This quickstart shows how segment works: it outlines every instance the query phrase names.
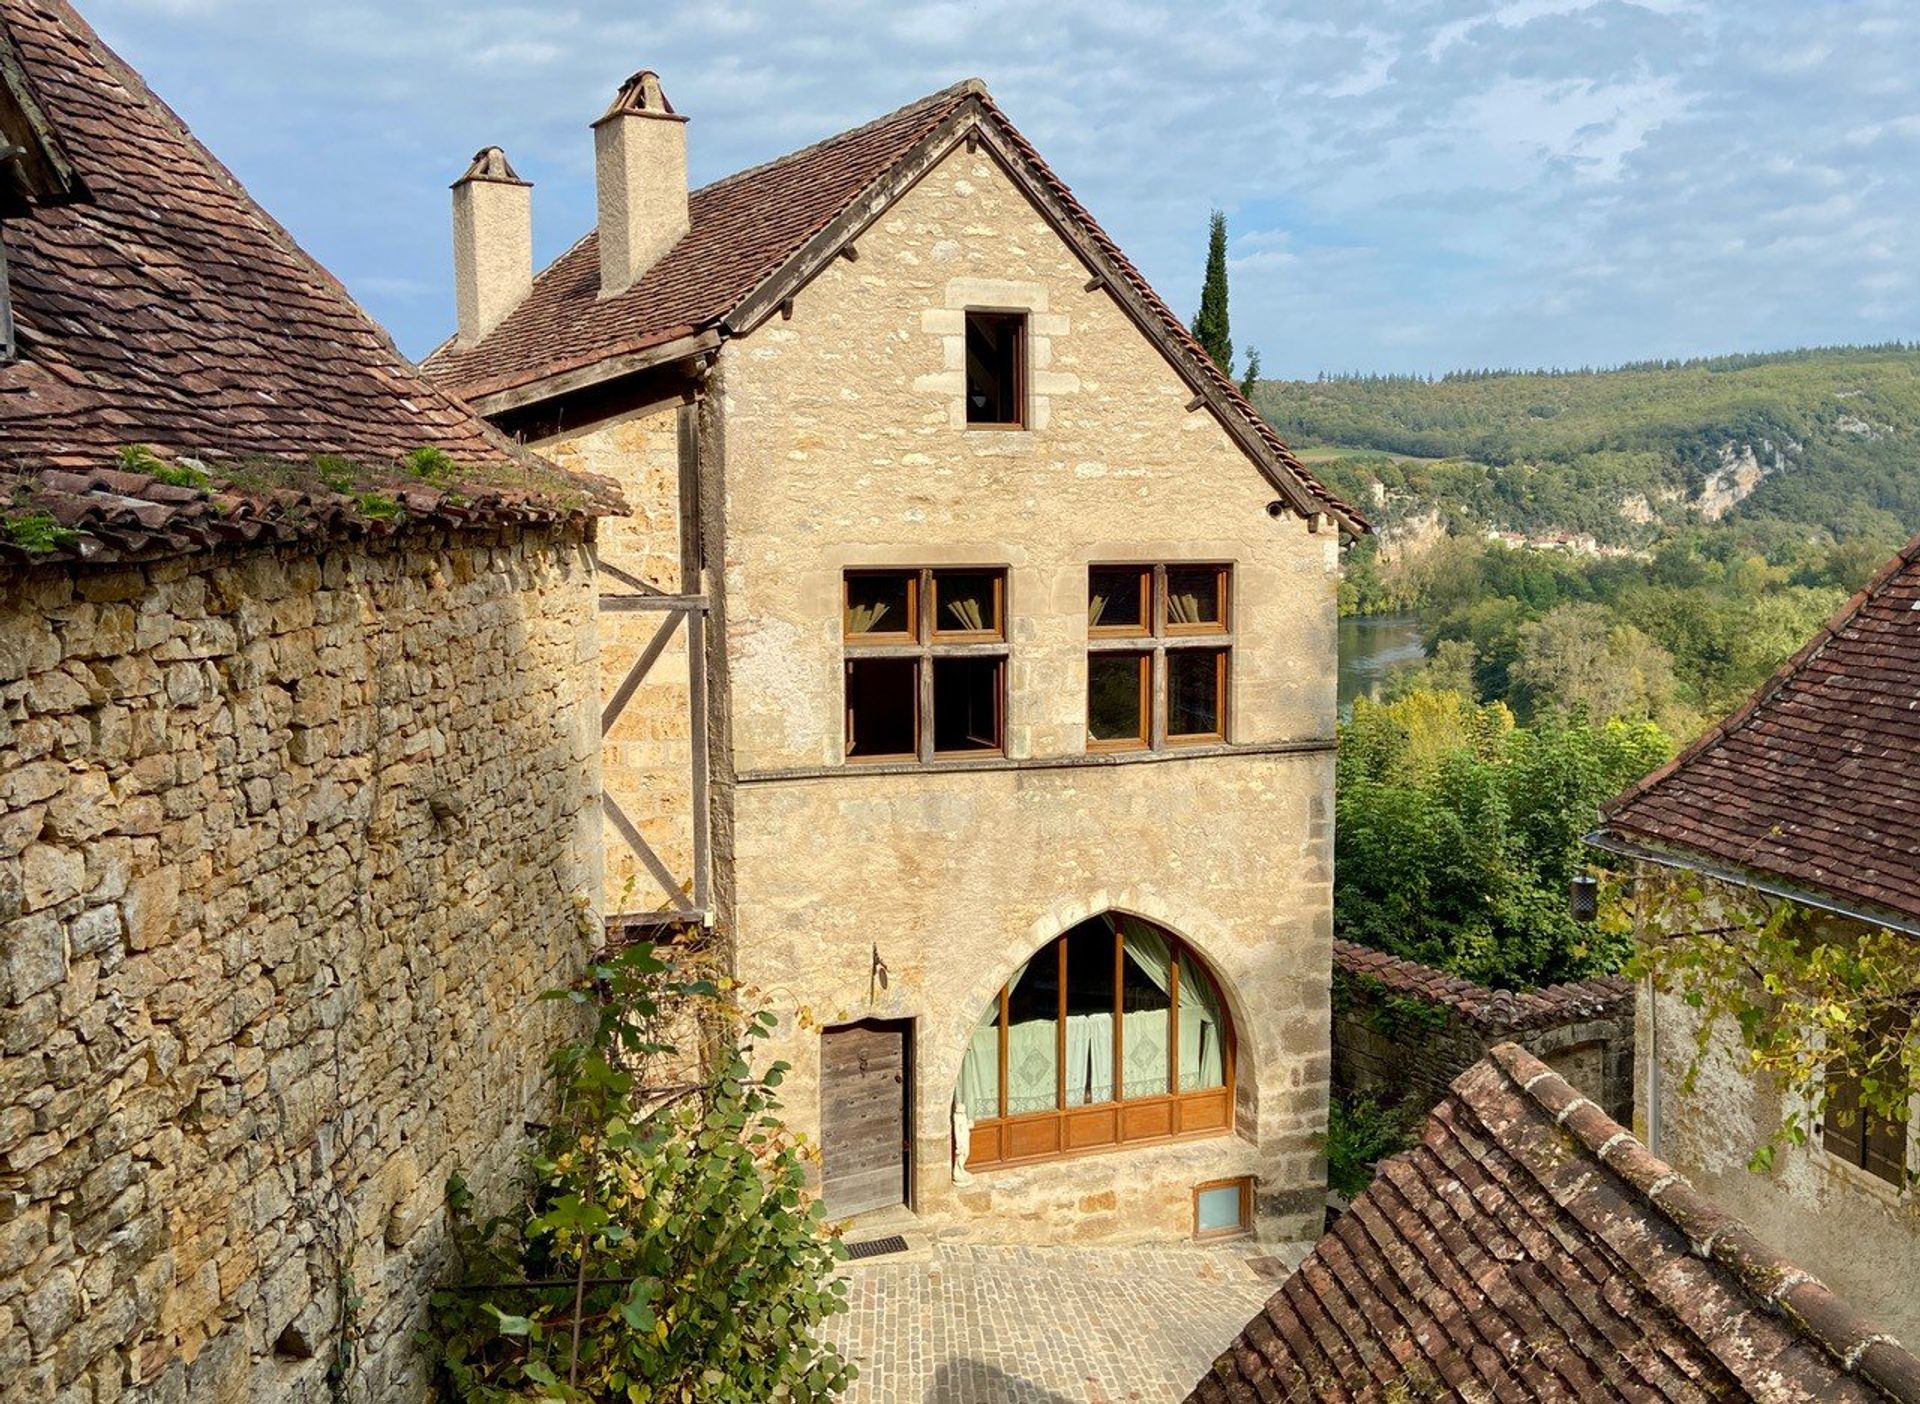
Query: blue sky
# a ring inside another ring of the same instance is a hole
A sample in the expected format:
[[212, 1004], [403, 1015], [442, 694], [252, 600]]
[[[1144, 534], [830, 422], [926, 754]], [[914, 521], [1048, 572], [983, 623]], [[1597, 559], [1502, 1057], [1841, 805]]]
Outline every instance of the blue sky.
[[516, 0], [78, 0], [88, 17], [293, 232], [418, 356], [452, 324], [446, 188], [478, 146], [500, 142], [535, 189], [536, 256], [544, 263], [592, 221], [590, 123], [629, 71], [652, 66], [689, 125], [696, 184], [855, 124], [965, 76], [977, 75], [1181, 313], [1195, 305], [1210, 206], [1230, 216], [1234, 340], [1259, 347], [1267, 373], [1308, 376], [1322, 370], [1431, 371], [1474, 365], [1562, 365], [1920, 335], [1920, 3], [1895, 0], [1304, 0], [1281, 4], [1138, 0], [787, 0]]

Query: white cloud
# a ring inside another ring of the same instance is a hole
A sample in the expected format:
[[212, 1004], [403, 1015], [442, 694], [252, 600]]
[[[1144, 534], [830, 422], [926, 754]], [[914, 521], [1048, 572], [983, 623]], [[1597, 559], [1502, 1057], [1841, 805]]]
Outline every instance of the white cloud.
[[497, 140], [536, 186], [536, 237], [543, 258], [571, 244], [592, 218], [589, 123], [628, 72], [655, 67], [690, 126], [692, 172], [703, 181], [808, 142], [976, 73], [1181, 311], [1196, 299], [1209, 206], [1231, 213], [1235, 342], [1264, 346], [1270, 371], [1598, 361], [1920, 329], [1916, 283], [1887, 274], [1920, 262], [1920, 9], [1904, 0], [1738, 0], [1295, 0], [1197, 9], [1175, 0], [844, 0], [720, 0], [635, 7], [627, 0], [310, 0], [299, 6], [232, 0], [81, 0], [88, 14], [308, 246], [337, 269], [413, 351], [434, 345], [450, 320], [445, 188], [472, 150]]

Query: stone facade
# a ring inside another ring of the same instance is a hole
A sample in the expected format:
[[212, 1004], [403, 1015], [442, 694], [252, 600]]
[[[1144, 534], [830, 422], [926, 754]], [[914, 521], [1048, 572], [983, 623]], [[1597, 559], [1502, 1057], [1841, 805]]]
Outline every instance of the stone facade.
[[1341, 1095], [1368, 1095], [1381, 1104], [1409, 1107], [1423, 1114], [1445, 1098], [1453, 1081], [1499, 1044], [1512, 1042], [1527, 1050], [1623, 1124], [1633, 1116], [1634, 1002], [1632, 982], [1616, 976], [1522, 993], [1492, 990], [1432, 968], [1343, 941], [1335, 941], [1332, 1042], [1334, 1090]]
[[[1920, 1189], [1903, 1190], [1826, 1152], [1816, 1130], [1804, 1146], [1778, 1145], [1771, 1170], [1763, 1173], [1748, 1168], [1751, 1155], [1779, 1126], [1789, 1104], [1781, 1088], [1748, 1072], [1736, 1035], [1724, 1027], [1716, 1032], [1691, 1088], [1684, 1085], [1695, 1054], [1699, 1015], [1673, 994], [1640, 998], [1637, 1020], [1636, 1131], [1661, 1156], [1769, 1244], [1825, 1282], [1840, 1298], [1905, 1343], [1920, 1339]], [[1920, 1097], [1909, 1122], [1909, 1171], [1920, 1174]], [[1850, 922], [1832, 917], [1834, 939], [1845, 939]], [[1699, 879], [1710, 905], [1720, 885], [1713, 879]]]
[[[1267, 1239], [1305, 1241], [1319, 1232], [1328, 1056], [1337, 533], [1276, 504], [1277, 490], [1109, 290], [1089, 287], [1088, 269], [988, 151], [953, 147], [771, 318], [684, 361], [626, 373], [496, 413], [556, 463], [613, 477], [635, 510], [602, 541], [603, 564], [671, 591], [678, 568], [708, 600], [714, 922], [740, 978], [783, 1019], [766, 1052], [793, 1064], [782, 1090], [791, 1126], [818, 1139], [823, 1027], [871, 1018], [912, 1022], [911, 1208], [943, 1233], [989, 1239], [1168, 1240], [1194, 1231], [1193, 1187], [1230, 1176], [1255, 1176], [1258, 1228]], [[956, 1176], [950, 1108], [965, 1041], [982, 1009], [1017, 966], [1074, 923], [1110, 909], [1152, 919], [1188, 943], [1218, 976], [1238, 1039], [1234, 1132]], [[841, 594], [848, 567], [1003, 566], [1009, 646], [1004, 757], [927, 766], [845, 766]], [[1087, 752], [1087, 567], [1133, 561], [1232, 563], [1231, 745], [1123, 756]], [[670, 649], [608, 736], [606, 788], [677, 874], [687, 802], [686, 664]], [[1027, 428], [968, 429], [962, 405], [965, 309], [1027, 312]], [[603, 687], [611, 694], [657, 621], [644, 612], [603, 616]], [[608, 830], [610, 905], [643, 910], [654, 894]], [[698, 563], [682, 555], [681, 508], [697, 515]]]
[[58, 569], [9, 580], [0, 614], [0, 1005], [0, 1393], [9, 1399], [308, 1400], [329, 1395], [362, 1399], [418, 1398], [426, 1386], [413, 1332], [448, 1252], [444, 1183], [456, 1169], [497, 1204], [546, 1096], [545, 1057], [562, 1035], [560, 1007], [535, 998], [579, 965], [600, 886], [594, 575], [583, 532], [434, 535], [420, 529], [384, 546], [299, 548], [108, 569]]
[[[860, 236], [858, 260], [831, 262], [781, 318], [724, 347], [716, 374], [725, 438], [723, 515], [726, 696], [731, 713], [731, 911], [738, 972], [786, 1015], [769, 1052], [794, 1064], [784, 1092], [792, 1125], [811, 1134], [818, 1124], [821, 1025], [874, 1016], [914, 1021], [912, 1207], [939, 1226], [995, 1238], [1165, 1238], [1191, 1233], [1193, 1185], [1232, 1174], [1257, 1174], [1261, 1231], [1274, 1238], [1309, 1238], [1318, 1226], [1327, 1071], [1336, 536], [1267, 510], [1275, 492], [1211, 415], [1188, 411], [1192, 391], [1022, 195], [988, 153], [955, 149]], [[1189, 941], [1221, 980], [1239, 1039], [1238, 1134], [954, 1177], [950, 1105], [967, 1034], [1001, 983], [1045, 941], [1107, 908], [1144, 915]], [[1004, 564], [1010, 644], [1006, 759], [960, 766], [844, 768], [840, 579], [848, 566]], [[1086, 590], [1091, 561], [1231, 561], [1234, 571], [1233, 750], [1113, 764], [1086, 752]], [[993, 306], [1042, 316], [1031, 387], [1048, 401], [1043, 427], [971, 431], [956, 423], [955, 306], [990, 292]], [[891, 973], [885, 990], [870, 975], [874, 948]]]

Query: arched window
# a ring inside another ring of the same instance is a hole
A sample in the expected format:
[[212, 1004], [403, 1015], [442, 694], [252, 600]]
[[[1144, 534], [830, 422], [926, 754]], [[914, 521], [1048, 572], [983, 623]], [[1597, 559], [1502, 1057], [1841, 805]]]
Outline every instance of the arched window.
[[969, 1126], [968, 1168], [1032, 1161], [1115, 1145], [1226, 1132], [1233, 1122], [1234, 1047], [1222, 996], [1203, 964], [1179, 939], [1143, 919], [1109, 913], [1082, 923], [1041, 949], [1015, 972], [977, 1022], [963, 1063], [956, 1101]]

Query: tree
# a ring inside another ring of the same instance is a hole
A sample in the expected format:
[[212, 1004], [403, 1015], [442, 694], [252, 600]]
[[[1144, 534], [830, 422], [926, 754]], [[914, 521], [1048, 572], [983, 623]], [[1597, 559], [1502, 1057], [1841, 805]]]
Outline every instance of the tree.
[[1251, 401], [1259, 378], [1261, 369], [1259, 351], [1255, 348], [1249, 348], [1245, 370], [1239, 387], [1243, 395]]
[[[847, 1310], [845, 1280], [832, 1277], [845, 1252], [806, 1193], [801, 1149], [776, 1118], [782, 1062], [752, 1077], [747, 1053], [776, 1023], [771, 1013], [743, 1014], [726, 981], [705, 977], [690, 955], [637, 944], [590, 966], [580, 986], [548, 994], [579, 1006], [590, 1022], [588, 1036], [552, 1059], [560, 1105], [531, 1158], [530, 1195], [516, 1210], [477, 1226], [466, 1221], [468, 1197], [458, 1178], [449, 1186], [462, 1280], [432, 1297], [433, 1327], [416, 1338], [436, 1353], [452, 1398], [487, 1402], [528, 1399], [735, 1404], [836, 1399], [855, 1372], [815, 1331], [825, 1317]], [[685, 1082], [687, 1063], [665, 1036], [667, 1028], [703, 1029], [715, 1050], [708, 1071]]]
[[1529, 713], [1549, 707], [1582, 708], [1597, 722], [1614, 718], [1663, 720], [1673, 706], [1675, 685], [1672, 660], [1667, 651], [1632, 624], [1615, 624], [1607, 610], [1598, 604], [1575, 602], [1558, 606], [1539, 619], [1519, 627], [1519, 653], [1511, 671], [1514, 684], [1527, 698]]
[[1232, 349], [1229, 321], [1226, 218], [1223, 212], [1216, 210], [1211, 215], [1207, 263], [1199, 309], [1192, 324], [1192, 332], [1223, 374], [1231, 375]]
[[1631, 950], [1631, 936], [1575, 923], [1568, 908], [1568, 882], [1588, 861], [1582, 841], [1599, 804], [1666, 759], [1672, 743], [1651, 723], [1591, 722], [1583, 715], [1548, 715], [1519, 728], [1503, 704], [1476, 705], [1457, 694], [1414, 691], [1389, 705], [1356, 700], [1352, 721], [1342, 728], [1337, 762], [1335, 925], [1345, 937], [1498, 987], [1520, 988], [1617, 970]]

